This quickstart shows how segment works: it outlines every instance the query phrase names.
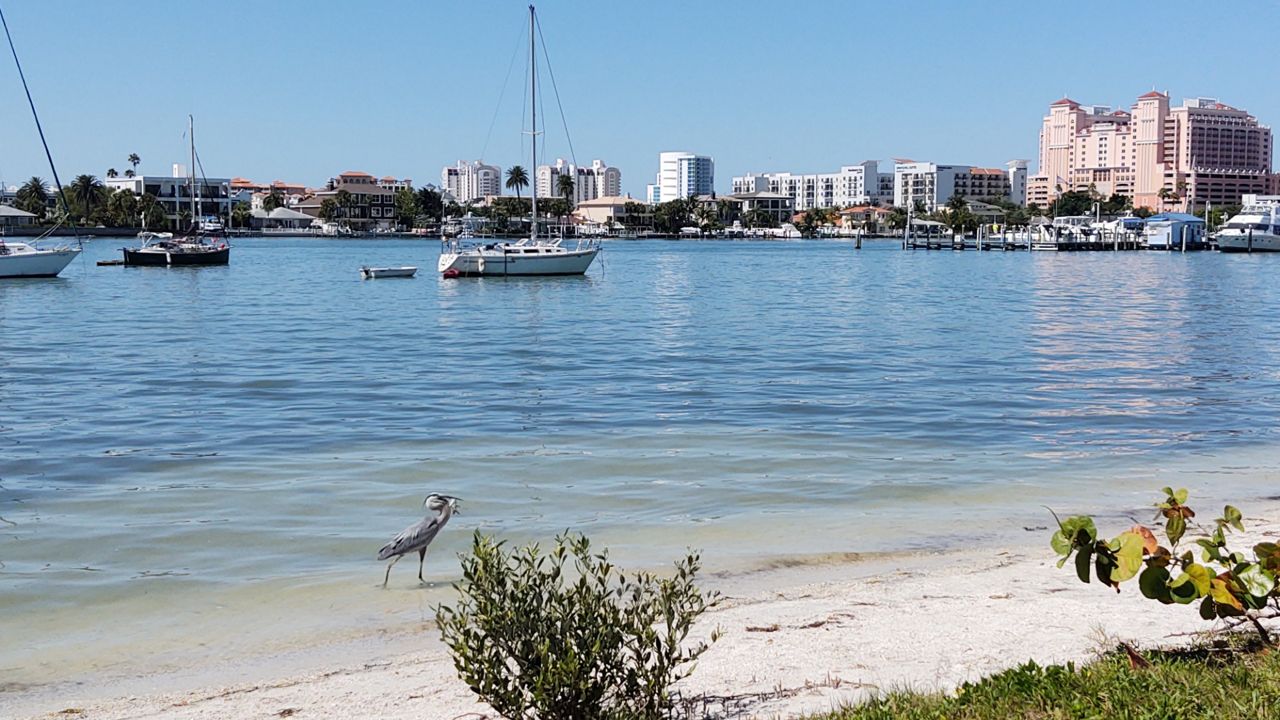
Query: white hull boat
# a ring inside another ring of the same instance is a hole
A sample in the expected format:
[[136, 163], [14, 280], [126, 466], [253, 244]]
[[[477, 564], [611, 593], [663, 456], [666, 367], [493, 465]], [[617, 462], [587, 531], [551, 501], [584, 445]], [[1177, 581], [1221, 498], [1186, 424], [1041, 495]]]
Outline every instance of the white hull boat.
[[443, 274], [466, 276], [535, 276], [580, 275], [585, 273], [601, 249], [598, 244], [588, 243], [573, 249], [563, 247], [557, 242], [522, 241], [515, 243], [500, 243], [466, 248], [450, 242], [443, 248], [438, 263], [438, 269]]
[[80, 249], [63, 247], [45, 250], [37, 248], [26, 243], [0, 243], [0, 279], [13, 278], [44, 278], [55, 277], [80, 254]]
[[1244, 207], [1236, 216], [1231, 218], [1215, 236], [1219, 250], [1223, 252], [1280, 252], [1280, 205], [1252, 205]]
[[413, 266], [389, 267], [366, 267], [360, 269], [362, 278], [367, 279], [392, 278], [410, 278], [414, 277], [417, 271], [417, 267]]

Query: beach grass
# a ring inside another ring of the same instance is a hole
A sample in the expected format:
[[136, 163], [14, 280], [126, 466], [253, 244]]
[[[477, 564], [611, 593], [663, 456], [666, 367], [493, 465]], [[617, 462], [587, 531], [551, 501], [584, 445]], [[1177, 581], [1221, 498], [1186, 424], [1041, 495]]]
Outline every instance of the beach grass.
[[938, 693], [888, 692], [861, 705], [828, 714], [812, 716], [811, 720], [1004, 720], [1010, 718], [1045, 720], [1096, 718], [1119, 720], [1262, 718], [1280, 718], [1280, 651], [1265, 648], [1255, 639], [1240, 637], [1179, 649], [1143, 651], [1137, 661], [1122, 647], [1088, 664], [1040, 666], [1032, 662], [962, 686], [952, 695]]

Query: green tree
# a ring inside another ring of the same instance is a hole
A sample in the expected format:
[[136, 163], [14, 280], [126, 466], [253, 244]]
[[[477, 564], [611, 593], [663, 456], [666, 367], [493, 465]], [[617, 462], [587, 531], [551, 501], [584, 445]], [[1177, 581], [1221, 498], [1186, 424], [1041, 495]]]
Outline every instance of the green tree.
[[398, 224], [404, 228], [412, 228], [420, 210], [416, 194], [411, 188], [401, 188], [396, 192], [395, 203]]
[[1133, 212], [1134, 216], [1141, 218], [1147, 218], [1156, 214], [1153, 209], [1145, 206], [1134, 208]]
[[91, 174], [81, 174], [74, 179], [71, 185], [71, 194], [76, 207], [76, 211], [82, 220], [89, 220], [96, 208], [102, 204], [104, 187], [101, 181]]
[[558, 176], [557, 187], [557, 192], [573, 207], [572, 199], [574, 194], [575, 182], [573, 177], [567, 174]]
[[112, 193], [106, 204], [111, 226], [119, 227], [130, 227], [135, 226], [139, 219], [137, 198], [131, 190], [123, 189]]
[[339, 216], [340, 212], [340, 208], [336, 199], [330, 197], [324, 199], [321, 203], [319, 211], [319, 217], [326, 222], [334, 222]]
[[278, 188], [274, 188], [263, 198], [262, 205], [262, 209], [268, 213], [276, 209], [285, 205], [285, 200], [282, 192]]
[[522, 189], [529, 185], [529, 178], [527, 172], [522, 166], [517, 165], [509, 168], [507, 172], [505, 186], [507, 189], [514, 190], [518, 198], [520, 198]]
[[777, 222], [772, 213], [763, 208], [757, 207], [746, 213], [742, 221], [745, 226], [749, 228], [772, 228], [777, 227]]
[[335, 201], [340, 209], [344, 219], [350, 217], [350, 211], [353, 201], [353, 197], [351, 193], [345, 189], [339, 189], [334, 196]]
[[135, 171], [131, 168], [124, 171], [124, 176], [128, 178], [134, 178], [136, 175]]
[[[127, 161], [131, 166], [136, 175], [136, 169], [140, 162], [140, 158], [138, 154], [134, 153], [130, 153], [127, 159]], [[131, 174], [130, 177], [134, 177]]]
[[43, 220], [47, 214], [49, 195], [48, 188], [42, 178], [33, 176], [20, 187], [16, 194], [17, 208], [37, 215], [39, 219]]
[[905, 229], [907, 223], [908, 215], [907, 211], [903, 208], [894, 206], [890, 208], [890, 212], [887, 218], [887, 223], [891, 229], [898, 230]]
[[118, 177], [118, 173], [115, 168], [109, 168], [106, 173], [107, 178], [114, 178]]
[[419, 189], [416, 193], [419, 212], [427, 217], [438, 220], [442, 220], [445, 209], [441, 194], [433, 188], [429, 187], [424, 187]]
[[237, 202], [234, 206], [231, 213], [231, 221], [232, 227], [247, 228], [250, 226], [252, 216], [249, 204], [244, 202]]

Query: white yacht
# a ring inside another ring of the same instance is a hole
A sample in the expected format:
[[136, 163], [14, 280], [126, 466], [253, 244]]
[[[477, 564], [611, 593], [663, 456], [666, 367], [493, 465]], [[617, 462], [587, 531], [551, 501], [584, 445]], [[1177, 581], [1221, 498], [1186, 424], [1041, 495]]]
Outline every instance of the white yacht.
[[[513, 242], [502, 241], [485, 244], [466, 244], [462, 238], [446, 239], [442, 246], [438, 264], [438, 271], [449, 277], [466, 276], [530, 276], [583, 275], [600, 251], [599, 241], [594, 239], [580, 240], [572, 247], [565, 246], [561, 239], [543, 240], [538, 237], [537, 204], [537, 183], [533, 182], [531, 197], [531, 233], [529, 238]], [[536, 21], [534, 6], [529, 5], [530, 45], [531, 137], [537, 139], [537, 73], [535, 33]], [[531, 168], [537, 168], [537, 141], [530, 143], [532, 154]]]
[[55, 277], [73, 260], [79, 255], [80, 249], [67, 246], [43, 249], [27, 243], [6, 242], [0, 237], [0, 279], [13, 278], [42, 278]]
[[1215, 236], [1219, 250], [1223, 252], [1280, 252], [1280, 205], [1253, 204], [1245, 206], [1238, 214], [1228, 220]]

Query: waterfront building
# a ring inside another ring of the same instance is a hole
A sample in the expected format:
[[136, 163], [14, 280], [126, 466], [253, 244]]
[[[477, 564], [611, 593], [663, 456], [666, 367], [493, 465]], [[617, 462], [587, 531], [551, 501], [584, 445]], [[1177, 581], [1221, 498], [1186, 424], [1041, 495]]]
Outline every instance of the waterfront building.
[[775, 222], [780, 224], [788, 221], [795, 213], [794, 198], [790, 195], [773, 192], [766, 190], [734, 193], [731, 197], [740, 203], [740, 212], [742, 217], [749, 217], [757, 210], [761, 210], [767, 213]]
[[35, 224], [37, 217], [35, 214], [25, 211], [7, 204], [0, 204], [0, 228], [29, 226]]
[[356, 231], [390, 230], [395, 228], [396, 222], [395, 191], [389, 187], [384, 187], [370, 174], [358, 171], [347, 171], [327, 181], [325, 188], [300, 201], [293, 209], [305, 213], [313, 218], [320, 218], [322, 205], [325, 199], [332, 198], [337, 202], [341, 191], [346, 190], [349, 200], [348, 206], [340, 207], [338, 221]]
[[770, 192], [789, 196], [793, 201], [795, 211], [802, 211], [814, 208], [827, 208], [874, 202], [889, 202], [892, 197], [892, 176], [878, 172], [878, 161], [871, 160], [854, 165], [844, 166], [836, 173], [807, 174], [777, 173], [751, 174], [732, 178], [732, 193]]
[[458, 161], [455, 166], [443, 168], [441, 174], [441, 189], [462, 205], [491, 196], [502, 195], [502, 168], [477, 161]]
[[975, 199], [1002, 199], [1020, 203], [1026, 199], [1027, 175], [1027, 162], [1018, 160], [1009, 162], [1006, 168], [983, 168], [964, 165], [941, 165], [936, 163], [907, 160], [897, 160], [895, 164], [893, 205], [906, 208], [914, 207], [920, 202], [927, 211], [935, 211], [954, 196]]
[[391, 189], [394, 192], [404, 189], [413, 190], [412, 180], [409, 177], [402, 180], [391, 176], [384, 176], [377, 181], [379, 186]]
[[629, 196], [612, 195], [584, 200], [577, 204], [574, 214], [581, 219], [586, 226], [604, 229], [610, 229], [652, 226], [651, 207]]
[[574, 190], [572, 200], [575, 206], [584, 201], [607, 197], [617, 197], [621, 195], [621, 172], [618, 168], [607, 166], [602, 160], [593, 160], [591, 167], [579, 167], [560, 158], [552, 165], [542, 165], [537, 168], [535, 181], [538, 197], [562, 197], [559, 188], [559, 177], [568, 175], [574, 179]]
[[709, 195], [714, 193], [714, 161], [712, 157], [681, 151], [659, 153], [659, 170], [656, 175], [654, 184], [647, 186], [647, 201], [653, 204], [700, 195]]
[[1083, 105], [1067, 97], [1052, 103], [1040, 129], [1039, 168], [1028, 187], [1028, 201], [1046, 207], [1064, 191], [1093, 191], [1104, 197], [1117, 194], [1131, 198], [1135, 207], [1198, 209], [1209, 203], [1220, 206], [1239, 203], [1243, 194], [1267, 192], [1272, 180], [1272, 130], [1244, 111], [1210, 98], [1185, 99], [1180, 107], [1171, 108], [1168, 93], [1153, 91], [1141, 95], [1129, 111], [1113, 110], [1109, 106]]
[[268, 184], [257, 183], [242, 177], [235, 177], [230, 180], [229, 185], [238, 202], [248, 198], [251, 210], [261, 210], [266, 197], [277, 192], [283, 199], [285, 206], [291, 207], [315, 192], [302, 184], [286, 183], [277, 179]]
[[[186, 165], [173, 164], [173, 176], [137, 175], [130, 177], [121, 176], [104, 179], [105, 186], [113, 191], [128, 190], [138, 197], [147, 194], [154, 196], [170, 222], [176, 224], [185, 213], [191, 213], [191, 194]], [[226, 218], [234, 204], [249, 198], [230, 186], [231, 178], [219, 178], [197, 177], [195, 183], [196, 215], [200, 217], [216, 216]]]

